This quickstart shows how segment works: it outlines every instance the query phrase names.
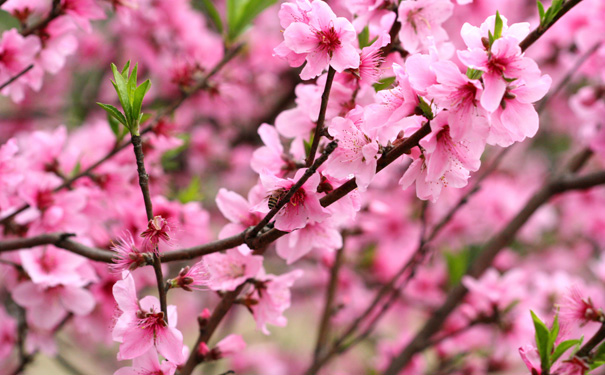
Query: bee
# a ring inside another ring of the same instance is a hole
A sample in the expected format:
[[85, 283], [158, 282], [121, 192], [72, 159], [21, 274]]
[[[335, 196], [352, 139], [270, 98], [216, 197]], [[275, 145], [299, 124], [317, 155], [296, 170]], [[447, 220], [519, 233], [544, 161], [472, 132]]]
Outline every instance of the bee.
[[286, 190], [284, 188], [280, 188], [271, 192], [266, 198], [268, 199], [268, 208], [271, 210], [275, 208], [278, 204], [282, 197], [286, 194]]

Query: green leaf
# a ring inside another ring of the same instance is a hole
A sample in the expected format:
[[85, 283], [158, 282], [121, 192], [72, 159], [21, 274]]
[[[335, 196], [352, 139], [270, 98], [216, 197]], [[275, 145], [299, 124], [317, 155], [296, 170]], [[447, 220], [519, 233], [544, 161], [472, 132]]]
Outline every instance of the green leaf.
[[396, 78], [397, 77], [387, 77], [382, 79], [378, 82], [373, 85], [376, 92], [386, 89], [388, 89], [395, 82]]
[[365, 47], [370, 45], [369, 40], [369, 36], [370, 36], [369, 32], [369, 28], [367, 25], [358, 35], [359, 48], [361, 49]]
[[448, 271], [448, 283], [450, 286], [457, 285], [465, 274], [467, 268], [468, 258], [468, 253], [463, 251], [459, 253], [450, 253], [448, 252], [444, 253], [446, 260], [447, 267]]
[[177, 193], [177, 197], [180, 202], [184, 204], [194, 201], [200, 201], [203, 199], [203, 195], [201, 191], [201, 181], [198, 176], [194, 176], [191, 180], [190, 184], [186, 188], [182, 190]]
[[127, 87], [129, 96], [129, 102], [132, 104], [133, 114], [132, 113], [133, 119], [139, 118], [135, 111], [134, 101], [134, 97], [135, 91], [137, 87], [137, 82], [138, 64], [135, 64], [133, 70], [128, 79], [128, 83]]
[[277, 2], [277, 0], [227, 0], [227, 14], [228, 28], [227, 39], [229, 42], [233, 42], [263, 10]]
[[550, 330], [549, 331], [549, 339], [548, 343], [549, 353], [550, 355], [551, 349], [552, 348], [553, 348], [555, 342], [558, 336], [560, 325], [559, 327], [558, 313], [557, 313], [554, 318], [553, 324]]
[[128, 74], [130, 66], [130, 61], [127, 61], [127, 62], [121, 72], [122, 77], [126, 80], [127, 78], [128, 80]]
[[419, 101], [419, 105], [418, 106], [422, 112], [425, 117], [429, 120], [432, 120], [434, 117], [430, 104], [426, 103], [426, 102], [422, 97], [418, 96]]
[[[130, 128], [133, 121], [131, 104], [129, 100], [129, 96], [127, 84], [126, 79], [123, 75], [119, 73], [116, 66], [112, 62], [111, 66], [114, 76], [115, 81], [112, 82], [113, 85], [118, 95], [119, 100], [123, 108], [126, 121], [124, 124], [129, 128]], [[127, 62], [127, 67], [129, 64]]]
[[107, 116], [108, 122], [112, 131], [116, 137], [117, 138], [121, 137], [120, 136], [121, 132], [120, 122], [112, 115], [108, 113]]
[[550, 361], [552, 363], [553, 363], [559, 359], [564, 353], [572, 347], [578, 345], [581, 341], [577, 339], [572, 339], [574, 340], [566, 340], [560, 343], [556, 348], [551, 356]]
[[482, 77], [483, 71], [470, 68], [467, 68], [466, 75], [469, 79], [478, 79]]
[[534, 312], [530, 310], [534, 325], [535, 329], [535, 334], [536, 344], [538, 351], [540, 355], [541, 362], [542, 372], [545, 373], [550, 370], [550, 349], [548, 346], [550, 338], [550, 331]]
[[538, 0], [537, 3], [538, 10], [539, 14], [540, 26], [544, 25], [544, 19], [545, 21], [544, 15], [545, 17], [545, 12], [543, 4]]
[[503, 26], [503, 22], [500, 15], [498, 11], [497, 10], [496, 15], [495, 24], [493, 37], [495, 41], [496, 40], [499, 39], [502, 35]]
[[219, 33], [223, 33], [223, 26], [221, 18], [219, 13], [211, 0], [201, 0], [203, 9], [203, 12], [211, 19]]
[[124, 116], [117, 108], [112, 105], [111, 105], [98, 102], [96, 103], [100, 106], [110, 115], [125, 126], [128, 127], [128, 124]]
[[72, 170], [70, 174], [70, 176], [76, 176], [80, 173], [81, 169], [81, 162], [79, 159], [76, 164]]
[[21, 26], [19, 20], [14, 17], [9, 13], [3, 10], [0, 10], [0, 30], [1, 32], [9, 30], [13, 28], [18, 30]]
[[140, 125], [140, 118], [142, 106], [142, 102], [146, 93], [147, 93], [151, 85], [150, 80], [146, 80], [145, 82], [140, 85], [134, 90], [132, 106], [133, 112], [133, 117], [137, 119], [136, 126]]

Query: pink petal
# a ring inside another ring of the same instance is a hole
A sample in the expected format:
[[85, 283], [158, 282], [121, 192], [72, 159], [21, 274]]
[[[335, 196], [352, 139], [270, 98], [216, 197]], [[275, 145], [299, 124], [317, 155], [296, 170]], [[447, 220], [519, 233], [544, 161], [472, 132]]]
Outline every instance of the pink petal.
[[493, 112], [497, 109], [501, 102], [506, 90], [506, 83], [500, 75], [489, 73], [485, 73], [483, 77], [485, 88], [482, 94], [480, 102], [483, 108], [484, 108], [489, 112]]
[[96, 302], [91, 292], [82, 288], [71, 286], [64, 286], [61, 290], [60, 295], [61, 301], [63, 305], [67, 310], [72, 312], [77, 315], [87, 315], [94, 309]]
[[159, 329], [156, 333], [156, 347], [159, 353], [165, 357], [168, 360], [176, 364], [181, 364], [185, 359], [182, 352], [183, 346], [183, 338], [181, 332], [172, 327], [166, 327], [163, 329]]

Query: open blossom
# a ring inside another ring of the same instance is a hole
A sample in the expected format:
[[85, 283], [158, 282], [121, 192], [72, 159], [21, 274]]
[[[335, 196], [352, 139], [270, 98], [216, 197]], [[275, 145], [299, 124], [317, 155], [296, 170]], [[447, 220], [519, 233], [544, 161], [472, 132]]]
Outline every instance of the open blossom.
[[[284, 32], [284, 45], [297, 54], [305, 55], [307, 63], [301, 73], [301, 78], [305, 80], [313, 78], [321, 74], [324, 69], [329, 65], [337, 71], [342, 72], [346, 69], [355, 69], [359, 67], [360, 58], [355, 45], [357, 35], [353, 26], [348, 20], [342, 17], [337, 17], [328, 5], [320, 0], [316, 0], [311, 3], [311, 9], [307, 14], [308, 20], [303, 19], [289, 24]], [[284, 55], [278, 49], [277, 55]]]
[[589, 322], [601, 322], [605, 321], [605, 315], [601, 307], [594, 306], [595, 305], [590, 297], [585, 297], [578, 286], [573, 286], [564, 297], [563, 301], [560, 305], [560, 316], [562, 320], [572, 323], [579, 323], [583, 325]]
[[152, 296], [145, 297], [139, 301], [136, 295], [136, 290], [134, 280], [131, 274], [128, 274], [125, 279], [116, 282], [113, 288], [113, 294], [122, 313], [118, 319], [113, 331], [113, 339], [121, 343], [118, 355], [119, 360], [131, 359], [141, 356], [154, 347], [163, 356], [175, 365], [184, 362], [183, 349], [183, 338], [181, 332], [176, 329], [176, 306], [168, 306], [168, 324], [164, 319], [164, 314], [160, 309], [160, 304], [156, 297]]
[[436, 83], [427, 88], [427, 93], [435, 102], [441, 108], [447, 108], [448, 112], [448, 120], [450, 127], [450, 133], [453, 139], [457, 140], [460, 139], [470, 132], [480, 132], [484, 135], [488, 129], [489, 123], [489, 117], [488, 112], [478, 103], [483, 90], [479, 81], [469, 79], [466, 75], [461, 73], [456, 65], [450, 61], [441, 61], [430, 64], [436, 76]]
[[384, 59], [382, 55], [382, 48], [391, 42], [390, 35], [386, 33], [381, 33], [372, 45], [363, 48], [360, 55], [360, 64], [358, 69], [359, 75], [359, 81], [361, 85], [371, 85], [379, 81], [381, 75], [380, 66], [383, 63]]
[[[321, 206], [317, 189], [320, 179], [319, 175], [315, 173], [305, 182], [301, 188], [296, 191], [288, 203], [278, 211], [275, 221], [275, 228], [285, 231], [290, 231], [304, 227], [309, 222], [320, 222], [329, 216], [329, 212]], [[299, 169], [293, 179], [292, 178], [284, 179], [279, 178], [264, 170], [260, 177], [263, 185], [268, 192], [267, 199], [256, 205], [253, 209], [259, 212], [270, 212], [270, 204], [269, 200], [278, 202], [295, 184], [303, 175], [307, 169]]]
[[177, 364], [164, 360], [161, 364], [158, 358], [158, 354], [155, 348], [150, 348], [147, 352], [133, 359], [132, 366], [122, 368], [116, 371], [113, 375], [172, 375], [176, 372]]
[[201, 343], [198, 348], [198, 353], [204, 357], [204, 360], [216, 360], [238, 354], [242, 352], [246, 348], [246, 344], [241, 335], [230, 334], [217, 343], [217, 344], [211, 351], [205, 342]]
[[[0, 42], [0, 82], [5, 82], [19, 73], [23, 70], [30, 64], [34, 63], [34, 59], [40, 50], [41, 46], [40, 39], [32, 35], [25, 37], [21, 36], [16, 29], [10, 29], [2, 34]], [[20, 79], [2, 89], [2, 95], [10, 95], [15, 102], [20, 102], [24, 96], [24, 82], [31, 86], [35, 83], [30, 80], [31, 72]]]
[[117, 243], [113, 244], [112, 249], [117, 253], [113, 259], [114, 263], [109, 266], [110, 270], [115, 273], [120, 274], [124, 271], [132, 271], [147, 264], [152, 261], [150, 253], [142, 252], [135, 244], [131, 233], [129, 232], [122, 238], [118, 239]]
[[255, 277], [262, 267], [263, 257], [258, 255], [252, 255], [247, 246], [243, 245], [238, 248], [227, 250], [225, 254], [215, 253], [207, 255], [202, 259], [204, 266], [207, 279], [207, 286], [211, 289], [217, 291], [232, 291], [248, 279]]
[[500, 16], [503, 24], [501, 37], [497, 39], [490, 45], [488, 39], [488, 32], [494, 33], [496, 17], [491, 16], [478, 28], [465, 23], [461, 31], [462, 37], [469, 48], [465, 51], [458, 51], [458, 57], [466, 66], [483, 72], [482, 77], [484, 88], [480, 101], [481, 105], [489, 112], [495, 112], [504, 96], [509, 81], [517, 79], [522, 79], [531, 84], [532, 81], [540, 78], [540, 71], [535, 61], [523, 55], [519, 42], [530, 32], [528, 23], [515, 24], [508, 28], [506, 17]]
[[320, 223], [311, 223], [299, 230], [294, 231], [280, 238], [276, 242], [276, 251], [279, 256], [286, 260], [287, 264], [291, 264], [310, 252], [314, 249], [319, 249], [325, 251], [333, 251], [341, 247], [343, 242], [342, 237], [338, 228], [333, 222], [332, 217]]
[[415, 53], [421, 51], [423, 46], [429, 37], [433, 37], [435, 42], [441, 42], [447, 39], [447, 32], [440, 26], [452, 15], [454, 6], [449, 0], [418, 0], [416, 1], [402, 1], [399, 6], [398, 12], [399, 16], [398, 20], [401, 24], [399, 35], [403, 48], [410, 53]]
[[187, 266], [181, 269], [177, 277], [173, 279], [169, 279], [167, 282], [168, 285], [173, 288], [181, 288], [187, 291], [191, 291], [197, 287], [207, 284], [209, 275], [207, 269], [206, 265], [204, 261], [200, 261], [191, 266], [192, 267]]
[[141, 233], [141, 237], [145, 238], [146, 241], [150, 242], [153, 246], [157, 246], [161, 240], [167, 243], [171, 242], [170, 241], [170, 237], [168, 233], [170, 232], [170, 227], [168, 224], [167, 220], [160, 216], [156, 216], [148, 222], [148, 227], [145, 231]]
[[252, 189], [249, 195], [249, 200], [247, 200], [237, 193], [221, 188], [216, 197], [216, 204], [221, 212], [230, 222], [221, 231], [218, 238], [223, 238], [240, 233], [247, 228], [255, 225], [259, 223], [261, 219], [261, 215], [250, 211], [251, 204], [250, 201], [259, 200], [255, 197], [257, 189]]
[[269, 334], [266, 325], [268, 323], [278, 326], [285, 326], [288, 320], [283, 316], [283, 312], [290, 307], [290, 300], [291, 296], [290, 289], [296, 280], [302, 276], [303, 271], [299, 270], [296, 270], [279, 276], [271, 275], [261, 276], [257, 277], [257, 288], [251, 297], [258, 301], [250, 306], [257, 324], [257, 328], [261, 330], [264, 334]]
[[331, 136], [338, 140], [338, 146], [329, 158], [325, 167], [325, 173], [337, 178], [346, 178], [353, 174], [356, 179], [357, 185], [360, 191], [364, 192], [372, 180], [376, 172], [379, 144], [368, 135], [369, 132], [364, 132], [363, 109], [359, 106], [347, 114], [347, 118], [337, 117], [332, 120], [328, 130]]

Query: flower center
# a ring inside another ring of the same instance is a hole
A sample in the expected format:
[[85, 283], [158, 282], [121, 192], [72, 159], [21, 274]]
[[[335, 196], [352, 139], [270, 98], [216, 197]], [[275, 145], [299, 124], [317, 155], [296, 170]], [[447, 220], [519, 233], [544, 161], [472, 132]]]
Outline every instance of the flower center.
[[331, 54], [342, 45], [338, 35], [335, 30], [334, 27], [330, 27], [328, 30], [324, 30], [316, 32], [316, 34], [319, 40], [319, 50], [327, 52]]
[[303, 188], [301, 188], [295, 192], [290, 201], [290, 204], [294, 206], [301, 205], [303, 204], [306, 196], [306, 194]]
[[144, 329], [149, 330], [153, 330], [155, 334], [157, 329], [161, 328], [166, 327], [166, 323], [164, 320], [164, 316], [163, 312], [154, 312], [153, 310], [149, 312], [145, 312], [140, 309], [137, 313], [137, 317], [139, 318], [138, 327]]

